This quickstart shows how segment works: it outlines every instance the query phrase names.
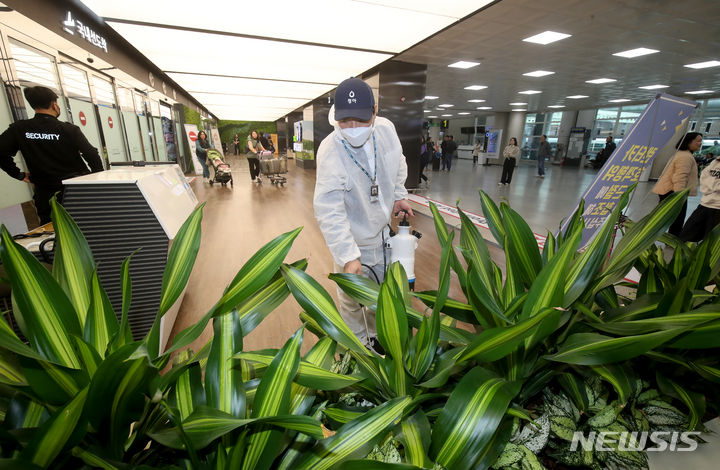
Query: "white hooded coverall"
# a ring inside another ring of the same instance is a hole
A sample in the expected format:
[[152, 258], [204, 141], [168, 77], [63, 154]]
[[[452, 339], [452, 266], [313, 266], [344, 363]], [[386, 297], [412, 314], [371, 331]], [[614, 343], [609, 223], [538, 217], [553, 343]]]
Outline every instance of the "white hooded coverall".
[[[365, 265], [372, 267], [375, 274], [381, 282], [384, 276], [383, 235], [390, 220], [394, 202], [408, 197], [404, 186], [407, 175], [407, 165], [394, 125], [385, 118], [375, 117], [373, 133], [362, 147], [355, 148], [346, 142], [347, 151], [343, 145], [340, 129], [333, 120], [335, 130], [321, 142], [317, 155], [317, 173], [314, 197], [314, 213], [333, 258], [336, 272], [342, 272], [346, 263], [358, 259]], [[342, 317], [354, 333], [363, 341], [376, 334], [374, 314], [367, 315], [368, 333], [360, 305], [338, 288], [339, 308]], [[377, 173], [376, 182], [379, 191], [378, 200], [371, 203], [370, 192], [371, 180], [348, 155], [348, 150], [360, 165], [372, 176], [374, 172], [374, 153], [373, 134], [377, 151]], [[370, 275], [364, 266], [364, 274]]]

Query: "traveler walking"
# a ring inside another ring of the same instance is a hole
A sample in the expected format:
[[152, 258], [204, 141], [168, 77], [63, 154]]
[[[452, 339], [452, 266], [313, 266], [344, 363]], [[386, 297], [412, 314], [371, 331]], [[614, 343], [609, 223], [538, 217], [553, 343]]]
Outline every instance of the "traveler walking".
[[545, 159], [551, 157], [551, 149], [550, 145], [547, 141], [547, 136], [543, 134], [541, 138], [540, 144], [538, 148], [538, 158], [537, 162], [538, 170], [538, 177], [543, 178], [545, 177], [545, 169], [544, 167]]
[[246, 155], [250, 170], [250, 179], [257, 183], [262, 183], [260, 176], [259, 153], [265, 150], [259, 140], [259, 135], [256, 130], [252, 130], [245, 141], [247, 141], [246, 146], [247, 146]]
[[517, 160], [520, 154], [520, 150], [517, 144], [516, 137], [511, 137], [509, 144], [503, 151], [504, 160], [501, 180], [497, 185], [509, 185], [512, 179], [512, 177]]

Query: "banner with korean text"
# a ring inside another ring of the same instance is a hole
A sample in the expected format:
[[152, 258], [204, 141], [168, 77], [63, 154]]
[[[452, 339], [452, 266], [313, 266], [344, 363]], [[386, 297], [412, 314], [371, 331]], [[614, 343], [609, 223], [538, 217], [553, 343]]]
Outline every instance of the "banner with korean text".
[[[698, 104], [692, 101], [665, 94], [659, 94], [650, 102], [602, 168], [591, 185], [582, 196], [585, 201], [585, 209], [583, 215], [585, 226], [582, 239], [581, 247], [586, 246], [614, 208], [623, 193], [634, 183], [638, 181], [645, 168], [650, 166], [656, 153], [666, 145], [677, 133], [685, 130], [692, 111]], [[562, 224], [562, 231], [566, 229], [570, 217], [578, 207], [577, 205]]]

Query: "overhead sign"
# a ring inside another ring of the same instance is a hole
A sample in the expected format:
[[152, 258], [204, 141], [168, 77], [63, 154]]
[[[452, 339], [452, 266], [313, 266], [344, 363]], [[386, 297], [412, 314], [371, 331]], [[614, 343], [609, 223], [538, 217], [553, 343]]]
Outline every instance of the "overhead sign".
[[64, 31], [73, 36], [76, 34], [88, 42], [108, 53], [107, 44], [107, 40], [102, 36], [97, 33], [88, 26], [84, 25], [81, 21], [73, 18], [72, 13], [68, 10], [66, 19], [62, 23]]
[[[585, 226], [583, 233], [581, 247], [585, 246], [605, 221], [625, 191], [634, 183], [638, 181], [644, 169], [650, 165], [656, 153], [661, 149], [677, 134], [685, 131], [691, 113], [699, 103], [665, 94], [659, 94], [650, 102], [610, 157], [582, 197], [585, 201], [585, 209], [583, 215]], [[579, 206], [577, 205], [563, 223], [561, 230], [565, 231], [572, 215]]]
[[85, 126], [87, 125], [87, 120], [85, 115], [84, 112], [80, 111], [79, 114], [79, 120], [82, 125]]

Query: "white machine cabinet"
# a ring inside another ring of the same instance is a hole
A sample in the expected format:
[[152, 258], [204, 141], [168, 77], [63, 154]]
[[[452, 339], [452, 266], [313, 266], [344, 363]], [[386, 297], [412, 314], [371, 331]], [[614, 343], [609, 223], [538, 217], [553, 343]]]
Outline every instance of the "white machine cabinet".
[[[88, 241], [98, 267], [98, 274], [116, 313], [120, 316], [122, 299], [121, 266], [124, 259], [137, 250], [130, 261], [130, 272], [132, 283], [132, 300], [129, 313], [130, 326], [136, 340], [144, 337], [150, 329], [159, 307], [163, 272], [167, 261], [170, 245], [184, 222], [199, 203], [178, 165], [156, 165], [140, 167], [120, 167], [67, 180], [63, 205], [79, 226]], [[185, 292], [162, 319], [160, 350], [165, 348]]]

